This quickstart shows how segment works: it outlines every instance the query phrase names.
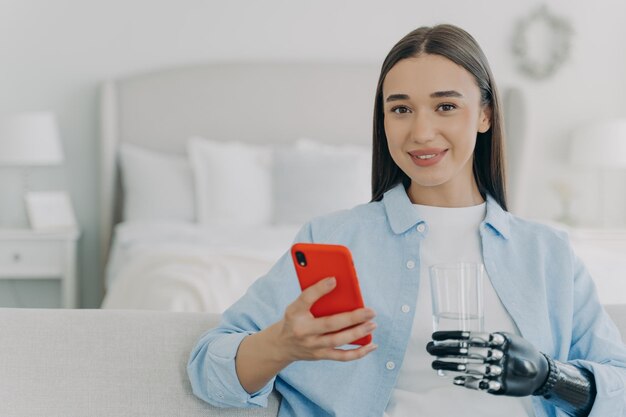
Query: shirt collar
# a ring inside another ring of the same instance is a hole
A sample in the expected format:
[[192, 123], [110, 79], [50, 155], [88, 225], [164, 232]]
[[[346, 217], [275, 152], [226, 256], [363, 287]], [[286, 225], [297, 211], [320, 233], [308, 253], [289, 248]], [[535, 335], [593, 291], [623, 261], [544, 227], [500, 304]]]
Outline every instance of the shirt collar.
[[510, 214], [502, 208], [496, 200], [489, 194], [487, 194], [486, 217], [483, 223], [490, 227], [499, 235], [508, 240], [510, 236]]
[[[399, 183], [394, 187], [385, 192], [382, 201], [383, 202], [390, 225], [394, 233], [399, 234], [404, 233], [412, 227], [424, 221], [409, 199], [403, 184]], [[488, 194], [486, 205], [486, 216], [483, 224], [487, 225], [497, 234], [506, 239], [510, 236], [509, 214], [504, 210], [500, 206], [495, 199]]]

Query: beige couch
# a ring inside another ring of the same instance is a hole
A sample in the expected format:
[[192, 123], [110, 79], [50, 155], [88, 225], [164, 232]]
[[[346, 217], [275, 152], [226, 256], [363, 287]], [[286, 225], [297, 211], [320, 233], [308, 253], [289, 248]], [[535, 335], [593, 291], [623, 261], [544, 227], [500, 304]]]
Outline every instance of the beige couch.
[[[186, 364], [190, 350], [200, 335], [217, 323], [218, 316], [194, 313], [94, 310], [0, 309], [0, 416], [15, 417], [78, 417], [105, 416], [109, 417], [236, 416], [275, 416], [279, 402], [278, 395], [272, 395], [268, 409], [220, 409], [209, 406], [193, 395], [186, 374]], [[620, 328], [622, 335], [626, 335], [626, 305], [606, 307]]]

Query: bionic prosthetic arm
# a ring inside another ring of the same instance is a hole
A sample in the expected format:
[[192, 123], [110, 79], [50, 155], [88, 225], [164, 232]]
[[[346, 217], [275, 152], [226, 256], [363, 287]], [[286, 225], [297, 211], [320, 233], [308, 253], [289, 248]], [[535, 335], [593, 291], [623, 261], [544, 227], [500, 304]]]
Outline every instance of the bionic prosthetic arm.
[[433, 333], [433, 342], [428, 342], [427, 351], [438, 358], [432, 364], [433, 369], [457, 372], [465, 374], [454, 378], [453, 383], [468, 388], [480, 390], [496, 395], [519, 396], [536, 395], [541, 396], [573, 417], [581, 417], [588, 416], [595, 400], [596, 392], [593, 374], [587, 370], [553, 360], [548, 356], [540, 352], [530, 343], [521, 337], [513, 334], [503, 332], [489, 333], [480, 333], [460, 331], [442, 331]]

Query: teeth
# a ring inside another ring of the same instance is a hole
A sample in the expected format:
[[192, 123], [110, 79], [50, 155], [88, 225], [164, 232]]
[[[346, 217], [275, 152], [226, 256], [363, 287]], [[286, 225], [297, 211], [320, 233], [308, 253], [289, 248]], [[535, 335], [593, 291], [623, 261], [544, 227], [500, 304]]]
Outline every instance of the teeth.
[[436, 156], [438, 154], [430, 154], [428, 155], [418, 155], [417, 158], [423, 160], [430, 159]]

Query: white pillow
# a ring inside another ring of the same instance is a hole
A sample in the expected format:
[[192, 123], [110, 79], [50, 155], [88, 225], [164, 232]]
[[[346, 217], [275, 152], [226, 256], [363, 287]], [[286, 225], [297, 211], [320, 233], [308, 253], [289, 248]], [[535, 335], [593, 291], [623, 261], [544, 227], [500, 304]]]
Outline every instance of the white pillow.
[[156, 151], [129, 144], [122, 144], [119, 149], [122, 185], [124, 193], [123, 216], [124, 221], [146, 221], [165, 220], [170, 221], [193, 222], [195, 218], [193, 187], [193, 181], [190, 164], [185, 156]]
[[270, 223], [272, 211], [271, 170], [271, 148], [235, 142], [221, 142], [193, 136], [188, 142], [188, 152], [194, 175], [196, 194], [196, 210], [200, 224], [243, 225], [266, 225]]
[[316, 216], [342, 209], [347, 209], [370, 200], [371, 196], [371, 151], [367, 146], [349, 145], [336, 145], [324, 144], [308, 139], [299, 139], [294, 146], [278, 149], [275, 154], [273, 175], [274, 185], [274, 210], [273, 223], [278, 224], [301, 224]]

